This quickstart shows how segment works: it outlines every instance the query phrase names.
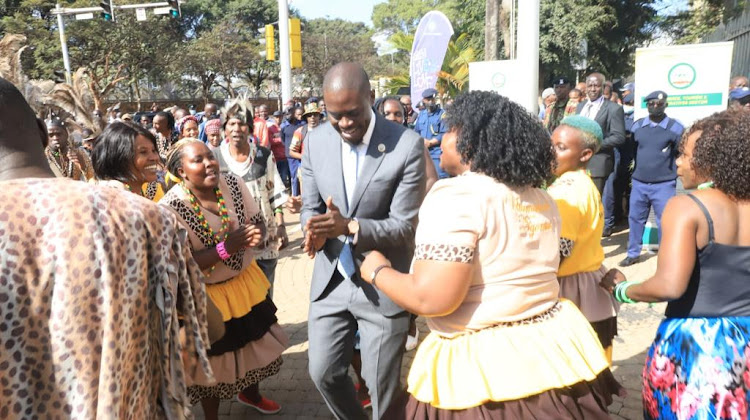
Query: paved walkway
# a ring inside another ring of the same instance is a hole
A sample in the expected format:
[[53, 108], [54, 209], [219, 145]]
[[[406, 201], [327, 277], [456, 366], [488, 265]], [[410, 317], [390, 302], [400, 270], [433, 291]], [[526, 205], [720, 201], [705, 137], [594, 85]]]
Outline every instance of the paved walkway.
[[[282, 254], [277, 269], [274, 290], [274, 300], [279, 309], [277, 315], [281, 324], [290, 337], [290, 345], [285, 353], [284, 364], [279, 374], [261, 383], [261, 390], [264, 395], [275, 400], [284, 407], [278, 415], [264, 416], [234, 401], [223, 401], [220, 407], [221, 420], [258, 419], [263, 418], [278, 420], [329, 419], [333, 418], [309, 377], [307, 365], [307, 316], [309, 304], [309, 288], [313, 265], [311, 260], [300, 251], [301, 235], [297, 216], [286, 213], [285, 217], [291, 244]], [[641, 419], [641, 373], [646, 353], [664, 311], [664, 304], [653, 305], [640, 304], [624, 305], [619, 318], [619, 336], [615, 339], [613, 372], [619, 381], [627, 388], [629, 395], [624, 399], [618, 399], [609, 407], [613, 419]], [[627, 246], [627, 229], [603, 240], [606, 257], [605, 265], [611, 267], [624, 258]], [[655, 271], [656, 257], [622, 270], [630, 279], [643, 280]], [[401, 374], [403, 384], [415, 352], [405, 353]], [[420, 339], [426, 336], [428, 330], [423, 319], [419, 318]], [[197, 405], [193, 410], [197, 419], [203, 419], [202, 409]]]

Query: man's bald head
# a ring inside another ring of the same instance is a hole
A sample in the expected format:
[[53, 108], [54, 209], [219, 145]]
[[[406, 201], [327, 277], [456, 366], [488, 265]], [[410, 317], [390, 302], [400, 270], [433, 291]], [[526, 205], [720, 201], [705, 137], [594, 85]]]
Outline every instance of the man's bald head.
[[606, 80], [603, 74], [596, 72], [598, 73], [592, 73], [586, 77], [586, 93], [589, 101], [593, 102], [597, 100], [602, 96], [603, 92], [604, 84]]
[[357, 145], [361, 143], [367, 131], [373, 115], [369, 79], [362, 66], [356, 63], [344, 62], [336, 65], [329, 70], [324, 80], [323, 92], [328, 114], [328, 120], [335, 130], [339, 132], [342, 138], [350, 144]]
[[602, 85], [606, 82], [606, 78], [602, 73], [596, 72], [588, 75], [586, 79], [594, 78], [599, 80], [599, 81]]
[[323, 86], [324, 97], [327, 92], [331, 92], [349, 90], [357, 91], [369, 97], [370, 93], [370, 86], [369, 77], [361, 65], [353, 62], [343, 62], [335, 65], [328, 71], [324, 79]]
[[5, 180], [25, 176], [45, 176], [51, 172], [44, 156], [43, 147], [47, 140], [46, 130], [43, 122], [37, 119], [33, 111], [23, 96], [15, 86], [5, 79], [0, 78], [0, 179]]

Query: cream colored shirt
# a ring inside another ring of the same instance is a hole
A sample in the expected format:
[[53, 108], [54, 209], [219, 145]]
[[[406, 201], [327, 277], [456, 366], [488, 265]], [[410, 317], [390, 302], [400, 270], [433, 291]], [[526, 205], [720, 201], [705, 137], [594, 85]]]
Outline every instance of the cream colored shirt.
[[535, 316], [549, 309], [558, 299], [558, 284], [556, 275], [559, 264], [558, 244], [560, 228], [560, 217], [553, 200], [545, 191], [535, 188], [511, 188], [485, 175], [470, 172], [455, 178], [440, 180], [427, 195], [420, 211], [416, 240], [415, 260], [453, 261], [476, 265], [468, 293], [458, 308], [451, 314], [427, 319], [429, 327], [440, 335], [452, 336], [493, 326], [501, 322], [517, 321]]

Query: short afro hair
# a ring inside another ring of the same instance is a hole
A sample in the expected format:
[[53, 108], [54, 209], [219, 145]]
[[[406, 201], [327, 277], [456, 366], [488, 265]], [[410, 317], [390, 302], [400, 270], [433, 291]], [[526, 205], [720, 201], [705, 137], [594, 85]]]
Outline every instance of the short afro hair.
[[472, 171], [482, 173], [510, 186], [519, 187], [540, 187], [551, 178], [553, 169], [556, 161], [550, 136], [538, 118], [507, 98], [496, 93], [481, 91], [475, 91], [458, 96], [447, 109], [445, 119], [451, 130], [458, 130], [457, 149], [463, 163], [469, 163]]
[[701, 131], [700, 137], [696, 140], [692, 156], [692, 163], [694, 170], [712, 180], [715, 188], [738, 200], [745, 200], [750, 199], [750, 183], [746, 180], [750, 171], [750, 113], [742, 109], [730, 109], [713, 115], [695, 122], [686, 135]]

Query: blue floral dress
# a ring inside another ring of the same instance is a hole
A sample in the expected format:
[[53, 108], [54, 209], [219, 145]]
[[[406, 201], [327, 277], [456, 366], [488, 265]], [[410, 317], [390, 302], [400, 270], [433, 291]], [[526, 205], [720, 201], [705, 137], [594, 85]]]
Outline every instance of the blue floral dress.
[[724, 245], [715, 242], [713, 222], [704, 205], [694, 196], [688, 195], [700, 207], [708, 222], [709, 241], [707, 246], [697, 251], [696, 263], [685, 294], [667, 305], [666, 318], [659, 326], [655, 339], [649, 350], [643, 373], [642, 393], [645, 419], [681, 420], [724, 419], [747, 419], [750, 393], [750, 265], [750, 247]]

